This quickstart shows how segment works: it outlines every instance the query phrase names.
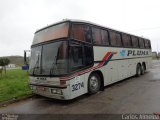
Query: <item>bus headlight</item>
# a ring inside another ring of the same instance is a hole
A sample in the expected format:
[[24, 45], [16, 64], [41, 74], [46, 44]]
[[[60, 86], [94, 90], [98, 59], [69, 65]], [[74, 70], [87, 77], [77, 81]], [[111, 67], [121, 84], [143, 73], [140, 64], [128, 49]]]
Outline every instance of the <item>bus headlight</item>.
[[51, 93], [54, 94], [62, 94], [62, 90], [60, 89], [51, 89]]
[[62, 94], [62, 90], [58, 89], [57, 90], [57, 94]]
[[51, 93], [56, 94], [57, 93], [56, 89], [51, 89]]

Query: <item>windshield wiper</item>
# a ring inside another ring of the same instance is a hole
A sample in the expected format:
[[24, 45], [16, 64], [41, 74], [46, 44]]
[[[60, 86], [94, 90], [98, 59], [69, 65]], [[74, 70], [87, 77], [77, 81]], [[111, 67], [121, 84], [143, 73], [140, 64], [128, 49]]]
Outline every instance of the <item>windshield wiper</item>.
[[33, 74], [32, 72], [33, 76], [36, 68], [37, 69], [40, 67], [38, 66], [39, 60], [39, 55], [38, 53], [38, 58], [34, 67], [33, 68]]

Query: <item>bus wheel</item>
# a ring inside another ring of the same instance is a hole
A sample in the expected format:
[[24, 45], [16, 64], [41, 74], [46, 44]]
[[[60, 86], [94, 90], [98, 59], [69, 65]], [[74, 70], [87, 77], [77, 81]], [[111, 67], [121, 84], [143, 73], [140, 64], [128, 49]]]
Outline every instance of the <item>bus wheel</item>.
[[88, 92], [89, 94], [93, 94], [97, 93], [100, 89], [101, 82], [100, 81], [100, 76], [96, 73], [94, 73], [90, 75], [88, 82]]
[[136, 76], [139, 77], [141, 75], [142, 71], [140, 70], [142, 70], [140, 64], [137, 64], [136, 72]]
[[145, 68], [143, 64], [142, 65], [141, 70], [141, 74], [142, 76], [145, 72]]

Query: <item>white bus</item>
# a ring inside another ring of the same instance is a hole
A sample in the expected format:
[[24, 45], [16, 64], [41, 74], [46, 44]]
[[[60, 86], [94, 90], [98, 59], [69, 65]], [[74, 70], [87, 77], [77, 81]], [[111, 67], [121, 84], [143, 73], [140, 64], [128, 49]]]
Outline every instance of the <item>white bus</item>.
[[33, 92], [37, 94], [51, 98], [66, 100], [70, 100], [79, 96], [87, 93], [92, 94], [96, 93], [100, 90], [103, 90], [105, 86], [135, 75], [138, 76], [143, 75], [151, 66], [151, 62], [152, 58], [150, 40], [140, 37], [126, 33], [115, 30], [92, 23], [84, 21], [72, 20], [66, 20], [61, 22], [50, 25], [35, 32], [34, 40], [31, 47], [31, 51], [30, 72], [29, 70], [30, 77], [29, 84]]

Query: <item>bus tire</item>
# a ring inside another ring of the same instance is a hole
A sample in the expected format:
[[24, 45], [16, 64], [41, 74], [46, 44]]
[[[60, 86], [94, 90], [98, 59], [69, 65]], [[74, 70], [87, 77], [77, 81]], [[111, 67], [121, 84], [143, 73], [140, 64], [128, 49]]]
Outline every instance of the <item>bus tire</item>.
[[136, 72], [136, 76], [139, 77], [141, 75], [142, 71], [141, 72], [142, 68], [141, 70], [141, 65], [139, 64], [137, 64]]
[[89, 94], [93, 94], [97, 93], [100, 89], [101, 84], [100, 77], [97, 73], [93, 73], [89, 76], [88, 83], [88, 92]]
[[142, 64], [144, 68], [144, 74], [146, 71], [146, 65], [144, 61], [143, 64]]
[[142, 76], [145, 72], [145, 67], [142, 63], [141, 70], [141, 74]]

